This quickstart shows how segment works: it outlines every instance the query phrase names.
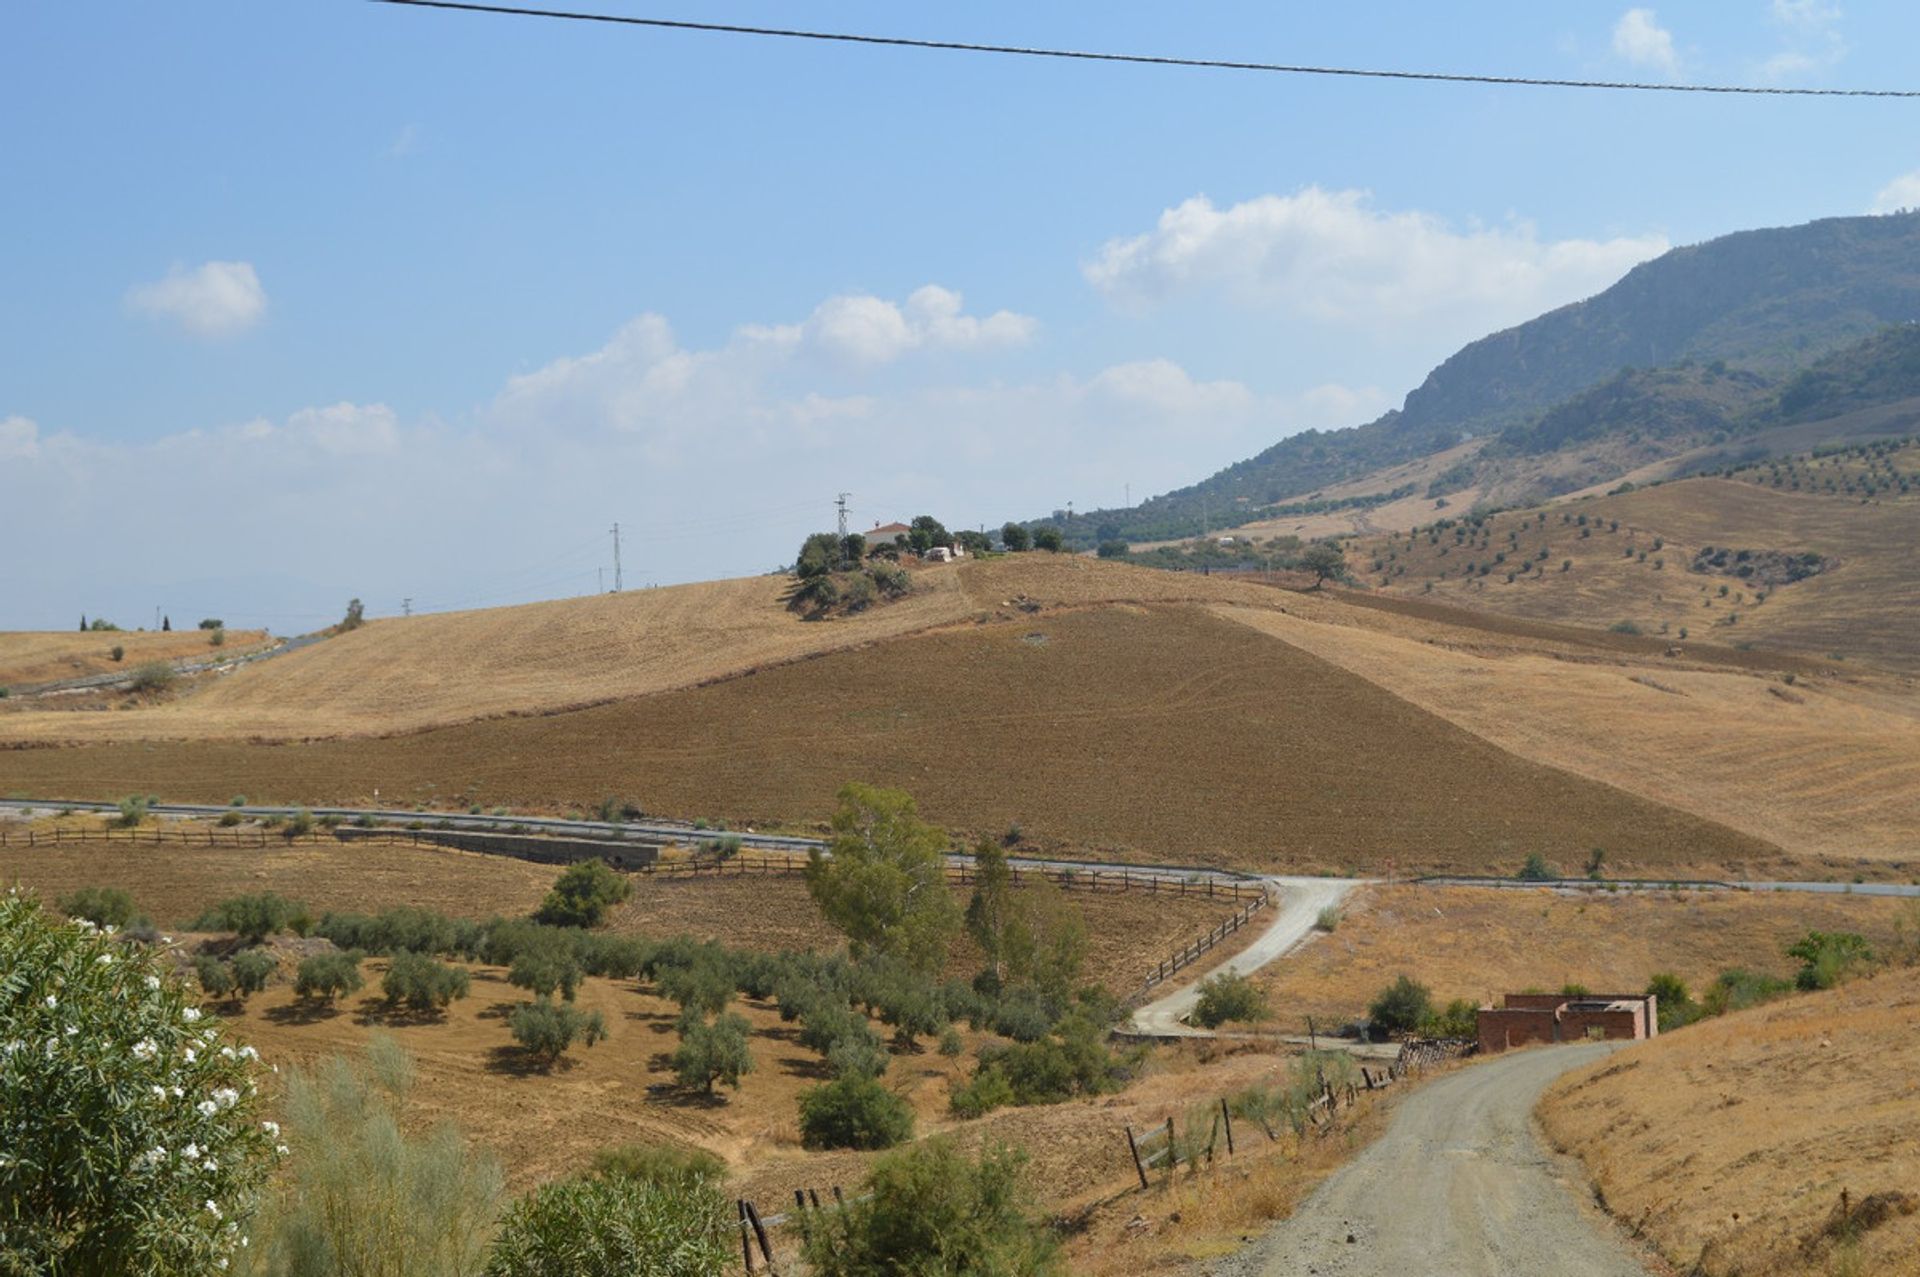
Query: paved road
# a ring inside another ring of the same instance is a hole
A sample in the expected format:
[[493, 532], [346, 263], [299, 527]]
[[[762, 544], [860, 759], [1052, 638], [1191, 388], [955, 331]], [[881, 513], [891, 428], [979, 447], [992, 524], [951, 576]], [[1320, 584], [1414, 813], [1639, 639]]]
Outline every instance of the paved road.
[[[1249, 973], [1286, 954], [1310, 937], [1321, 909], [1336, 905], [1363, 880], [1318, 878], [1274, 877], [1265, 880], [1274, 893], [1275, 904], [1264, 933], [1220, 969]], [[1198, 978], [1138, 1009], [1131, 1020], [1136, 1031], [1159, 1037], [1211, 1036], [1211, 1031], [1190, 1026], [1183, 1021], [1198, 1000]]]
[[1405, 1098], [1385, 1135], [1319, 1187], [1296, 1212], [1254, 1245], [1212, 1269], [1213, 1277], [1514, 1277], [1647, 1277], [1647, 1270], [1609, 1222], [1581, 1202], [1558, 1159], [1541, 1146], [1530, 1116], [1540, 1094], [1556, 1076], [1615, 1050], [1614, 1043], [1583, 1044], [1516, 1051], [1489, 1058], [1422, 1086]]

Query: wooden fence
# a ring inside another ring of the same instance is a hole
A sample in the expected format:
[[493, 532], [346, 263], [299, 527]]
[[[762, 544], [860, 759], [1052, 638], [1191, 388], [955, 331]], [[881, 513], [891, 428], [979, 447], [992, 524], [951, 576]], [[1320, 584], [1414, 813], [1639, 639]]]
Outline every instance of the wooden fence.
[[[1362, 1093], [1381, 1090], [1440, 1062], [1473, 1054], [1478, 1045], [1469, 1039], [1407, 1040], [1394, 1060], [1377, 1072], [1364, 1064], [1357, 1066], [1358, 1078], [1338, 1085], [1328, 1081], [1324, 1068], [1318, 1070], [1319, 1091], [1304, 1109], [1308, 1125], [1324, 1133], [1330, 1130], [1340, 1110], [1353, 1108]], [[1137, 1133], [1128, 1122], [1123, 1128], [1131, 1164], [1143, 1191], [1151, 1186], [1149, 1172], [1164, 1167], [1164, 1181], [1170, 1182], [1183, 1153], [1176, 1136], [1174, 1119], [1170, 1114], [1164, 1123]], [[1226, 1096], [1216, 1100], [1211, 1128], [1204, 1144], [1194, 1141], [1183, 1152], [1193, 1169], [1212, 1164], [1221, 1147], [1229, 1158], [1236, 1152], [1233, 1112]], [[1252, 1120], [1273, 1143], [1282, 1135], [1258, 1114]]]
[[1258, 896], [1227, 919], [1158, 964], [1154, 972], [1147, 977], [1140, 992], [1145, 993], [1193, 962], [1248, 923], [1254, 914], [1270, 903], [1267, 894], [1263, 888]]
[[[1252, 898], [1253, 904], [1238, 915], [1242, 921], [1221, 924], [1235, 928], [1268, 899], [1263, 885], [1206, 878], [1197, 879], [1135, 870], [1013, 865], [1008, 868], [1012, 883], [1016, 886], [1043, 879], [1069, 891], [1114, 892], [1142, 891], [1182, 898], [1233, 900]], [[664, 861], [632, 870], [637, 875], [669, 878], [750, 876], [755, 875], [794, 876], [804, 872], [808, 857], [795, 853], [744, 850], [723, 856], [703, 853], [682, 861]], [[948, 862], [945, 868], [948, 883], [965, 887], [977, 881], [978, 874], [971, 862]]]
[[848, 1200], [839, 1185], [833, 1185], [829, 1191], [829, 1199], [824, 1202], [816, 1189], [793, 1189], [794, 1205], [791, 1210], [764, 1216], [759, 1213], [755, 1203], [747, 1199], [736, 1199], [743, 1267], [748, 1274], [756, 1271], [755, 1250], [759, 1252], [761, 1268], [770, 1273], [776, 1272], [776, 1243], [772, 1231], [789, 1225], [796, 1228], [804, 1246], [822, 1212], [844, 1210], [849, 1201], [867, 1200], [870, 1194]]
[[[317, 829], [300, 835], [261, 829], [220, 829], [190, 830], [149, 827], [93, 829], [42, 829], [10, 830], [0, 823], [0, 847], [17, 846], [31, 847], [103, 842], [136, 845], [250, 848], [257, 849], [285, 845], [311, 846], [321, 843], [339, 845], [331, 830]], [[388, 844], [421, 845], [421, 836], [404, 831], [386, 831]]]

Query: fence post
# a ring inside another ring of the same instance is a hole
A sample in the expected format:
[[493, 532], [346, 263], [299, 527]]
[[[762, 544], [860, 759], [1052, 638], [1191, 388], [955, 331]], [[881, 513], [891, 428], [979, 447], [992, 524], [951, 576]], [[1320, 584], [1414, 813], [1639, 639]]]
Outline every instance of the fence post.
[[1177, 1159], [1173, 1119], [1170, 1114], [1166, 1121], [1165, 1130], [1167, 1145], [1167, 1182], [1171, 1184]]
[[767, 1268], [771, 1271], [775, 1267], [767, 1233], [753, 1203], [749, 1199], [745, 1204], [747, 1216]]
[[748, 1273], [752, 1273], [754, 1269], [752, 1253], [752, 1241], [749, 1229], [745, 1199], [736, 1199], [744, 1269]]
[[805, 1196], [803, 1189], [797, 1188], [793, 1190], [796, 1217], [801, 1231], [803, 1242], [810, 1240], [810, 1230]]
[[1235, 1151], [1230, 1112], [1226, 1098], [1223, 1095], [1220, 1099], [1220, 1107], [1224, 1128], [1229, 1156], [1233, 1155]]
[[1141, 1163], [1135, 1138], [1129, 1122], [1125, 1127], [1129, 1149], [1142, 1189], [1146, 1190], [1150, 1185], [1144, 1168]]

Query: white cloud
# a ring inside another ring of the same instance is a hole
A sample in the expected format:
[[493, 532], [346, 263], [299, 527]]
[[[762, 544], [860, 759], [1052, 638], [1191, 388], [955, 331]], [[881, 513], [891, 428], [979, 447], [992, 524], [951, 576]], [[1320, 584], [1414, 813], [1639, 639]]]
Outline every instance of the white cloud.
[[1367, 327], [1451, 317], [1472, 337], [1602, 289], [1635, 264], [1667, 250], [1664, 236], [1546, 241], [1527, 222], [1459, 230], [1427, 212], [1378, 212], [1364, 190], [1329, 191], [1313, 185], [1293, 195], [1265, 195], [1222, 209], [1201, 195], [1165, 211], [1147, 234], [1110, 241], [1083, 270], [1088, 281], [1118, 303], [1140, 307], [1199, 290], [1222, 290], [1240, 302], [1317, 322]]
[[1883, 214], [1909, 210], [1920, 209], [1920, 169], [1895, 178], [1877, 193], [1868, 211], [1875, 214]]
[[1680, 64], [1671, 32], [1658, 24], [1654, 10], [1647, 8], [1634, 8], [1626, 11], [1615, 25], [1612, 35], [1612, 47], [1615, 54], [1635, 66], [1650, 68], [1669, 78], [1678, 77]]
[[1771, 23], [1780, 30], [1785, 47], [1761, 63], [1755, 72], [1766, 81], [1779, 81], [1833, 68], [1845, 58], [1849, 49], [1838, 27], [1844, 15], [1839, 6], [1819, 0], [1772, 0], [1769, 15]]
[[27, 418], [15, 415], [0, 419], [0, 461], [29, 458], [37, 454], [39, 446], [38, 424]]
[[190, 269], [176, 265], [160, 280], [135, 286], [126, 293], [126, 304], [133, 312], [177, 323], [190, 332], [203, 337], [229, 336], [243, 331], [257, 323], [265, 312], [267, 297], [253, 266], [246, 262], [211, 261]]
[[826, 299], [802, 324], [742, 330], [746, 335], [778, 345], [798, 346], [850, 367], [872, 367], [889, 363], [915, 350], [973, 350], [1022, 345], [1037, 332], [1037, 320], [1004, 310], [982, 318], [964, 314], [961, 294], [932, 284], [916, 289], [902, 305], [868, 294], [847, 294]]

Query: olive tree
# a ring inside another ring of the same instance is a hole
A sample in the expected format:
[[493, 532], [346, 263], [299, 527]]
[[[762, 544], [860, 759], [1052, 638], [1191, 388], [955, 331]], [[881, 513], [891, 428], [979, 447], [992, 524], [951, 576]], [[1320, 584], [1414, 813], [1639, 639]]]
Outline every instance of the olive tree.
[[948, 947], [960, 924], [960, 912], [945, 881], [946, 834], [919, 819], [913, 799], [906, 793], [852, 782], [840, 791], [828, 852], [811, 851], [806, 876], [809, 892], [830, 922], [847, 935], [855, 958], [874, 952], [894, 957], [921, 974], [937, 973], [945, 963]]

